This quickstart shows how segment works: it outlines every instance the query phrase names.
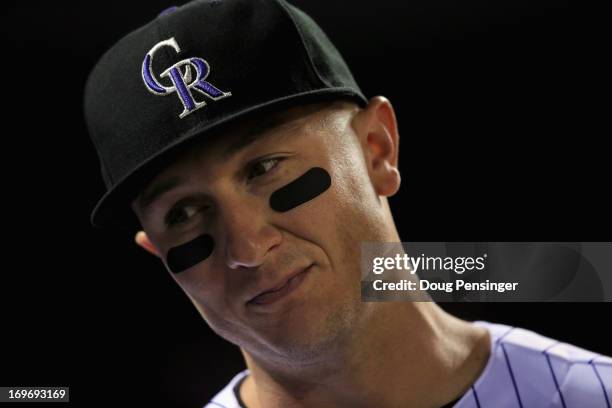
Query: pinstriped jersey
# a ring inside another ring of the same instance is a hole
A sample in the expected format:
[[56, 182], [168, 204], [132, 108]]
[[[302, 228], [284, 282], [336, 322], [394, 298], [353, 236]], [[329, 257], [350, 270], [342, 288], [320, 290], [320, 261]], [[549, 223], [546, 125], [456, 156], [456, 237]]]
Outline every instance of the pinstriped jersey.
[[[482, 372], [470, 388], [455, 404], [453, 408], [611, 408], [612, 386], [612, 358], [543, 336], [525, 329], [482, 321], [476, 321], [472, 324], [487, 328], [491, 335], [491, 354]], [[238, 396], [238, 388], [249, 373], [248, 369], [237, 374], [204, 408], [247, 408]]]
[[612, 394], [612, 359], [608, 357], [522, 329], [499, 324], [477, 321], [475, 324], [488, 328], [491, 333], [492, 345], [490, 357], [482, 373], [461, 400], [456, 404], [456, 408], [482, 408], [486, 407], [507, 408], [537, 407], [546, 408], [610, 408], [610, 398]]

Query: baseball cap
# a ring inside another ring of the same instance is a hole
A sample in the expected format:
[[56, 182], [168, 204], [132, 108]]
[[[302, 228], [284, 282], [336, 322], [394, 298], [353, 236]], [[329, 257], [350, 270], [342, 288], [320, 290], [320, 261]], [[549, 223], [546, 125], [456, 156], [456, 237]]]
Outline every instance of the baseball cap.
[[88, 131], [98, 154], [102, 176], [107, 190], [92, 211], [90, 221], [96, 227], [130, 229], [140, 227], [130, 203], [149, 180], [180, 153], [213, 132], [240, 119], [268, 113], [300, 104], [343, 98], [350, 99], [365, 107], [367, 102], [341, 55], [317, 24], [301, 10], [283, 0], [198, 0], [165, 11], [152, 21], [123, 37], [102, 56], [89, 75], [84, 91], [84, 110]]

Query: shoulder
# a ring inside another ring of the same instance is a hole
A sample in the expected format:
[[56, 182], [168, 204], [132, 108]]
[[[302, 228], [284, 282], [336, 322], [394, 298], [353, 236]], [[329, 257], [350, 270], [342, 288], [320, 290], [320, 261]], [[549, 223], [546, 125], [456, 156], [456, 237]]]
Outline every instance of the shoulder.
[[203, 408], [243, 408], [237, 398], [236, 398], [234, 390], [237, 385], [249, 374], [249, 370], [247, 369], [235, 375], [224, 388], [217, 393]]
[[592, 406], [587, 403], [590, 403], [594, 406], [611, 407], [612, 398], [612, 358], [602, 355], [565, 343], [558, 343], [543, 351], [550, 366], [550, 371], [558, 386], [559, 392], [555, 401], [563, 406]]
[[473, 323], [487, 328], [491, 335], [491, 355], [483, 372], [470, 389], [470, 398], [479, 406], [517, 406], [568, 407], [575, 406], [610, 407], [610, 397], [612, 397], [612, 361], [609, 357], [520, 328], [487, 322], [479, 321]]

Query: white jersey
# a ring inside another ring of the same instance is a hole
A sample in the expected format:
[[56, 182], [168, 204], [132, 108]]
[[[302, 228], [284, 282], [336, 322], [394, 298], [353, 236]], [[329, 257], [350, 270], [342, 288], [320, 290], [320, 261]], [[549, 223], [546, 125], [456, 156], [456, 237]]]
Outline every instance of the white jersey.
[[[491, 332], [491, 355], [482, 373], [470, 388], [455, 404], [454, 408], [590, 408], [611, 408], [612, 388], [612, 358], [595, 353], [575, 346], [542, 336], [529, 330], [481, 321], [477, 321], [473, 323], [486, 328]], [[238, 388], [249, 373], [248, 369], [236, 374], [224, 389], [215, 395], [204, 408], [247, 408], [238, 396]]]

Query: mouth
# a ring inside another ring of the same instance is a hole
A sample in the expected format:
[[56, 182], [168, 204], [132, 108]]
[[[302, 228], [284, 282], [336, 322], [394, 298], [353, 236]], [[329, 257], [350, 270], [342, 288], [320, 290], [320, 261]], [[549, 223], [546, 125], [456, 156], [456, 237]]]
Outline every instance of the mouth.
[[313, 264], [312, 264], [304, 268], [296, 271], [281, 283], [269, 289], [263, 291], [254, 297], [247, 301], [247, 305], [265, 305], [273, 303], [283, 298], [292, 292], [299, 286], [307, 272], [309, 271]]

